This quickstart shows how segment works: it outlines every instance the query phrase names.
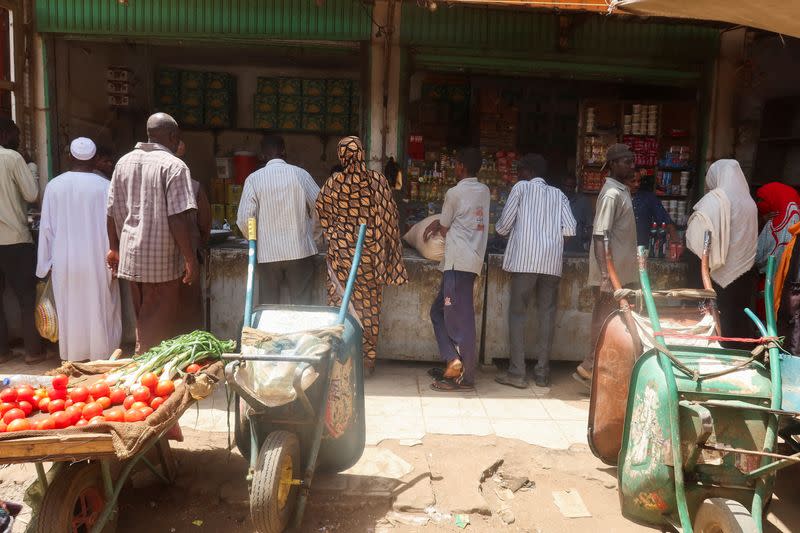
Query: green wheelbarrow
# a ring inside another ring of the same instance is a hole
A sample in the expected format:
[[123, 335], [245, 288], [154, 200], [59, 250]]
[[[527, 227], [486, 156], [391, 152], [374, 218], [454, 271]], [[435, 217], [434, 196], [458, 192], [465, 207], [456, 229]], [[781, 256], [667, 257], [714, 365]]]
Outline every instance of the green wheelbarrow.
[[765, 290], [766, 326], [748, 309], [744, 310], [760, 329], [762, 337], [753, 351], [675, 346], [665, 343], [671, 333], [662, 331], [646, 268], [646, 252], [641, 246], [638, 251], [642, 294], [654, 331], [655, 348], [643, 354], [636, 363], [632, 372], [618, 472], [620, 501], [623, 515], [632, 521], [664, 530], [671, 527], [683, 532], [718, 533], [740, 533], [761, 532], [765, 507], [770, 501], [777, 470], [800, 462], [800, 454], [782, 455], [775, 451], [780, 419], [798, 417], [800, 413], [784, 410], [784, 404], [796, 406], [797, 389], [782, 387], [782, 369], [797, 365], [796, 358], [782, 351], [777, 338], [772, 298], [772, 287], [775, 264], [774, 257], [769, 260]]
[[[300, 334], [341, 325], [341, 336], [325, 352], [301, 355], [288, 350], [267, 350], [263, 353], [224, 354], [226, 382], [234, 394], [235, 417], [234, 436], [237, 447], [250, 464], [248, 475], [251, 519], [258, 533], [279, 533], [290, 527], [299, 529], [316, 469], [341, 472], [356, 463], [364, 450], [366, 433], [362, 357], [362, 328], [347, 312], [361, 255], [366, 226], [361, 224], [349, 277], [339, 309], [323, 306], [286, 306], [270, 305], [253, 307], [254, 274], [256, 259], [256, 226], [254, 218], [248, 222], [249, 238], [249, 259], [244, 324], [256, 330], [279, 336]], [[255, 385], [278, 365], [289, 365], [283, 385], [294, 392], [294, 400], [278, 405], [269, 401], [270, 386], [260, 387]], [[310, 369], [318, 375], [307, 388], [303, 383]]]

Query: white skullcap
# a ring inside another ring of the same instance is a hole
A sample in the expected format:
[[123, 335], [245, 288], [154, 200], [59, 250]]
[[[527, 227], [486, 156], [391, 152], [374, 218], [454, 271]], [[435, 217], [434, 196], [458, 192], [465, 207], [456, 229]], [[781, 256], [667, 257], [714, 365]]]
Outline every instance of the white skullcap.
[[84, 137], [78, 137], [71, 142], [70, 149], [70, 153], [75, 159], [83, 161], [91, 160], [96, 155], [96, 145], [91, 139]]

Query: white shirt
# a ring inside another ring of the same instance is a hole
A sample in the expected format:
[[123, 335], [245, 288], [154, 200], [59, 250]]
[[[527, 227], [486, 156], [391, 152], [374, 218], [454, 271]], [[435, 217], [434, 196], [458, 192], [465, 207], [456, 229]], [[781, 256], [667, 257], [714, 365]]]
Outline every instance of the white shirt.
[[315, 202], [320, 190], [309, 173], [280, 159], [273, 159], [263, 168], [256, 171], [246, 179], [237, 214], [237, 223], [243, 235], [247, 236], [247, 220], [251, 217], [257, 217], [257, 250], [258, 262], [263, 263], [301, 259], [316, 254], [317, 250], [314, 238], [315, 218]]
[[509, 272], [532, 273], [561, 276], [563, 263], [564, 236], [575, 236], [576, 223], [567, 198], [559, 189], [547, 185], [543, 178], [538, 178], [528, 181], [521, 181], [514, 185], [509, 196], [500, 218], [495, 227], [497, 232], [502, 235], [510, 235], [504, 258], [503, 269]]
[[105, 359], [119, 346], [121, 335], [121, 308], [118, 282], [104, 263], [109, 245], [106, 227], [106, 205], [110, 182], [97, 174], [82, 172], [68, 172], [55, 177], [46, 187], [42, 206], [36, 275], [41, 278], [50, 272], [57, 313], [60, 357], [64, 360]]
[[446, 237], [444, 258], [440, 266], [441, 270], [454, 270], [481, 274], [487, 244], [490, 203], [490, 192], [487, 186], [478, 182], [476, 178], [467, 178], [460, 181], [457, 185], [446, 192], [440, 222], [442, 226], [449, 228]]

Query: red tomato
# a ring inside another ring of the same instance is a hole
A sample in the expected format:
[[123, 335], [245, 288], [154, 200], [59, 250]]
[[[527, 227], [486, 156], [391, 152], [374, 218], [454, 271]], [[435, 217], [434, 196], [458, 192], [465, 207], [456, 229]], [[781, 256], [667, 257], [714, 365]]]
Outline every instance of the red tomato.
[[14, 408], [18, 407], [18, 405], [14, 402], [2, 402], [4, 403], [0, 403], [0, 416], [4, 415], [5, 413]]
[[55, 400], [51, 399], [48, 405], [48, 412], [52, 414], [56, 412], [62, 411], [66, 408], [64, 400], [58, 399]]
[[77, 407], [78, 408], [82, 411], [83, 408], [85, 407], [86, 403], [82, 402], [77, 402], [73, 404], [73, 407]]
[[5, 423], [0, 420], [0, 433], [1, 433], [5, 432], [7, 427]]
[[154, 391], [157, 385], [159, 380], [157, 374], [151, 372], [143, 375], [140, 381], [142, 386], [146, 387], [152, 391]]
[[126, 397], [126, 394], [124, 390], [119, 388], [116, 388], [110, 391], [109, 397], [111, 400], [113, 405], [118, 405], [123, 404]]
[[100, 381], [91, 386], [90, 391], [91, 395], [96, 399], [103, 397], [109, 396], [110, 392], [110, 387], [104, 381]]
[[86, 387], [81, 386], [69, 389], [69, 396], [75, 403], [82, 402], [86, 402], [89, 395], [89, 391]]
[[125, 410], [120, 407], [115, 407], [104, 412], [104, 416], [106, 421], [113, 422], [125, 422]]
[[17, 408], [14, 408], [7, 411], [3, 416], [3, 422], [9, 424], [13, 421], [18, 419], [22, 419], [26, 418], [25, 412], [21, 409]]
[[154, 411], [151, 407], [147, 406], [141, 408], [140, 411], [143, 415], [144, 419], [150, 416]]
[[17, 401], [23, 401], [32, 402], [33, 398], [34, 398], [35, 392], [33, 388], [27, 385], [24, 385], [17, 388]]
[[39, 420], [36, 426], [36, 430], [50, 430], [55, 429], [55, 422], [53, 418], [48, 416]]
[[97, 399], [96, 403], [100, 404], [103, 408], [103, 409], [107, 409], [111, 407], [112, 403], [111, 399], [106, 396], [104, 396]]
[[79, 421], [75, 423], [75, 427], [82, 427], [88, 425], [88, 421], [84, 419], [80, 419]]
[[69, 414], [71, 418], [71, 423], [74, 424], [81, 419], [82, 415], [82, 409], [74, 405], [68, 408], [64, 411]]
[[131, 408], [125, 412], [125, 422], [138, 422], [144, 420], [144, 414], [140, 410]]
[[66, 390], [68, 383], [69, 379], [67, 375], [61, 374], [57, 374], [59, 375], [54, 376], [52, 380], [52, 387], [56, 389]]
[[188, 373], [193, 374], [198, 372], [202, 368], [199, 364], [195, 363], [192, 363], [186, 367], [185, 372]]
[[24, 418], [16, 419], [8, 423], [6, 431], [9, 432], [22, 431], [26, 431], [31, 429], [30, 422]]
[[98, 424], [103, 423], [106, 421], [104, 417], [105, 416], [99, 415], [94, 417], [90, 420], [88, 422], [89, 425], [94, 425]]
[[28, 401], [22, 400], [24, 401], [19, 401], [18, 407], [25, 413], [26, 417], [30, 415], [32, 413], [33, 409], [33, 405]]
[[47, 392], [48, 396], [51, 400], [67, 400], [67, 393], [66, 389], [49, 388]]
[[162, 380], [157, 384], [156, 391], [157, 396], [165, 397], [171, 395], [175, 390], [174, 384], [172, 380]]
[[98, 416], [102, 416], [103, 410], [102, 406], [98, 403], [92, 402], [86, 405], [83, 409], [82, 414], [83, 418], [87, 420], [91, 420]]
[[48, 397], [44, 397], [39, 401], [38, 406], [40, 411], [45, 412], [49, 412], [49, 404], [50, 400]]
[[67, 408], [73, 405], [74, 403], [72, 399], [68, 398], [65, 401], [65, 408]]
[[158, 407], [159, 407], [164, 403], [165, 399], [161, 397], [155, 397], [157, 398], [153, 398], [150, 404], [150, 407], [154, 410], [158, 409]]
[[140, 410], [141, 409], [145, 407], [149, 407], [149, 405], [145, 402], [134, 402], [131, 407], [130, 409]]
[[149, 388], [144, 386], [135, 386], [131, 391], [135, 401], [147, 402], [151, 396], [151, 392]]
[[7, 388], [0, 391], [0, 402], [7, 403], [11, 403], [17, 401], [17, 390], [13, 388]]
[[123, 407], [127, 410], [131, 408], [131, 407], [135, 401], [132, 395], [128, 395], [125, 399], [123, 403]]
[[72, 417], [70, 413], [66, 411], [61, 411], [56, 413], [53, 417], [54, 423], [56, 429], [61, 429], [66, 428], [70, 426], [74, 423]]

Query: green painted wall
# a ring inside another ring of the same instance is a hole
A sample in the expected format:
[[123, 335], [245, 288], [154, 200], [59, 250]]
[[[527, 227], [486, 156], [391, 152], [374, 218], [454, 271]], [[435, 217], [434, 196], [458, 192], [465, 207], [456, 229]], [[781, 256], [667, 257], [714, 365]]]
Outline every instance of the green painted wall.
[[327, 0], [319, 7], [314, 0], [130, 0], [128, 5], [121, 4], [116, 0], [36, 0], [36, 28], [37, 32], [128, 37], [200, 38], [221, 37], [233, 39], [269, 38], [274, 39], [350, 41], [369, 40], [371, 31], [370, 7], [365, 7], [359, 2], [351, 0]]

